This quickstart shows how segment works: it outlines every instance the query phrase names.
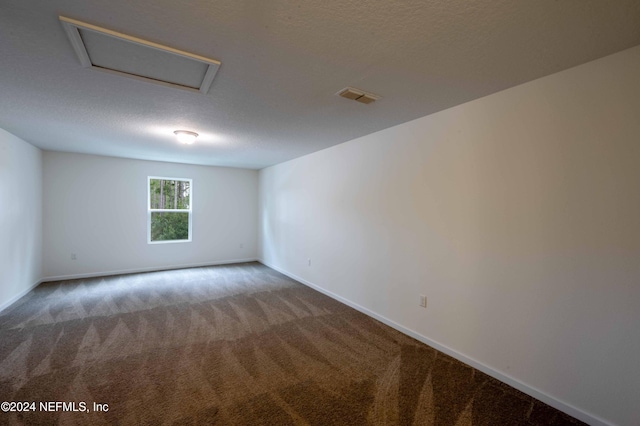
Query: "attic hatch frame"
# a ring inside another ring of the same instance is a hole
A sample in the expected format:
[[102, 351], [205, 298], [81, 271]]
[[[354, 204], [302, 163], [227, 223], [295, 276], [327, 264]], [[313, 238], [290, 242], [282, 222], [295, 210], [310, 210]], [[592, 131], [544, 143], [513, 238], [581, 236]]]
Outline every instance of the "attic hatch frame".
[[[208, 92], [220, 66], [221, 62], [217, 60], [205, 57], [145, 40], [73, 19], [60, 15], [59, 19], [82, 66], [83, 67], [162, 85], [205, 94]], [[94, 65], [91, 60], [83, 40], [80, 33], [80, 29], [89, 31], [130, 43], [157, 50], [202, 63], [208, 66], [199, 88], [192, 87], [171, 82], [156, 79], [109, 68]]]

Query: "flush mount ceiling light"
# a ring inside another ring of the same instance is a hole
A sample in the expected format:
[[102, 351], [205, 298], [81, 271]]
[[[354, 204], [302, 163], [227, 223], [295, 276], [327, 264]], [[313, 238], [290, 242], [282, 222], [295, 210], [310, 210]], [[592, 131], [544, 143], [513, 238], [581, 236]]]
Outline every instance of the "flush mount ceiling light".
[[194, 143], [197, 137], [198, 137], [198, 133], [193, 132], [191, 131], [181, 130], [177, 130], [173, 132], [176, 136], [177, 140], [181, 143], [189, 145]]
[[78, 57], [83, 67], [117, 74], [159, 84], [203, 93], [207, 93], [221, 64], [219, 61], [169, 47], [62, 16], [58, 16], [74, 50]]
[[346, 87], [335, 94], [348, 99], [354, 100], [361, 103], [368, 104], [372, 103], [381, 98], [381, 96], [370, 93], [365, 92], [361, 90], [350, 87]]

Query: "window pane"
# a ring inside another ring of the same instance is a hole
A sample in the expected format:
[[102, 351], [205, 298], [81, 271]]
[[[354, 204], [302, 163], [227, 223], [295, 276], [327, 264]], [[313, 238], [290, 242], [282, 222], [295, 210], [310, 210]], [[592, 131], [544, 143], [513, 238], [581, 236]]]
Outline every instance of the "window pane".
[[190, 205], [190, 181], [157, 179], [150, 179], [150, 209], [189, 209]]
[[151, 212], [151, 241], [189, 240], [189, 212]]

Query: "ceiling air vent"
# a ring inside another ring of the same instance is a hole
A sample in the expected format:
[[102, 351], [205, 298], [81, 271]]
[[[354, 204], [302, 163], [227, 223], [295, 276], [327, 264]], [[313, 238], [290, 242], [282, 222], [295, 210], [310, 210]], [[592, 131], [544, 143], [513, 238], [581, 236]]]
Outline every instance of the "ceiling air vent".
[[349, 87], [341, 90], [336, 94], [342, 97], [360, 102], [366, 104], [372, 103], [381, 98], [380, 96]]
[[219, 61], [169, 47], [61, 16], [58, 16], [72, 45], [83, 67], [105, 71], [164, 85], [203, 93], [207, 93], [221, 64]]

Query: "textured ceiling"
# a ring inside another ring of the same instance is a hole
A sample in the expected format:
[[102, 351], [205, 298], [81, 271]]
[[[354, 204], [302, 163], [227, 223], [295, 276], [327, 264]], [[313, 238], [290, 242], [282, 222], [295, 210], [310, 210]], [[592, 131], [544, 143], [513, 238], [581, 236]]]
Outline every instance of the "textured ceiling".
[[[45, 150], [55, 150], [184, 163], [259, 168], [287, 160], [432, 113], [640, 44], [640, 2], [636, 0], [404, 0], [322, 0], [192, 0], [0, 0], [0, 127]], [[221, 61], [221, 67], [208, 94], [194, 93], [82, 68], [58, 20], [58, 14]], [[348, 85], [383, 96], [381, 100], [367, 106], [334, 95]], [[176, 129], [194, 130], [202, 135], [193, 146], [177, 145], [172, 132]]]

